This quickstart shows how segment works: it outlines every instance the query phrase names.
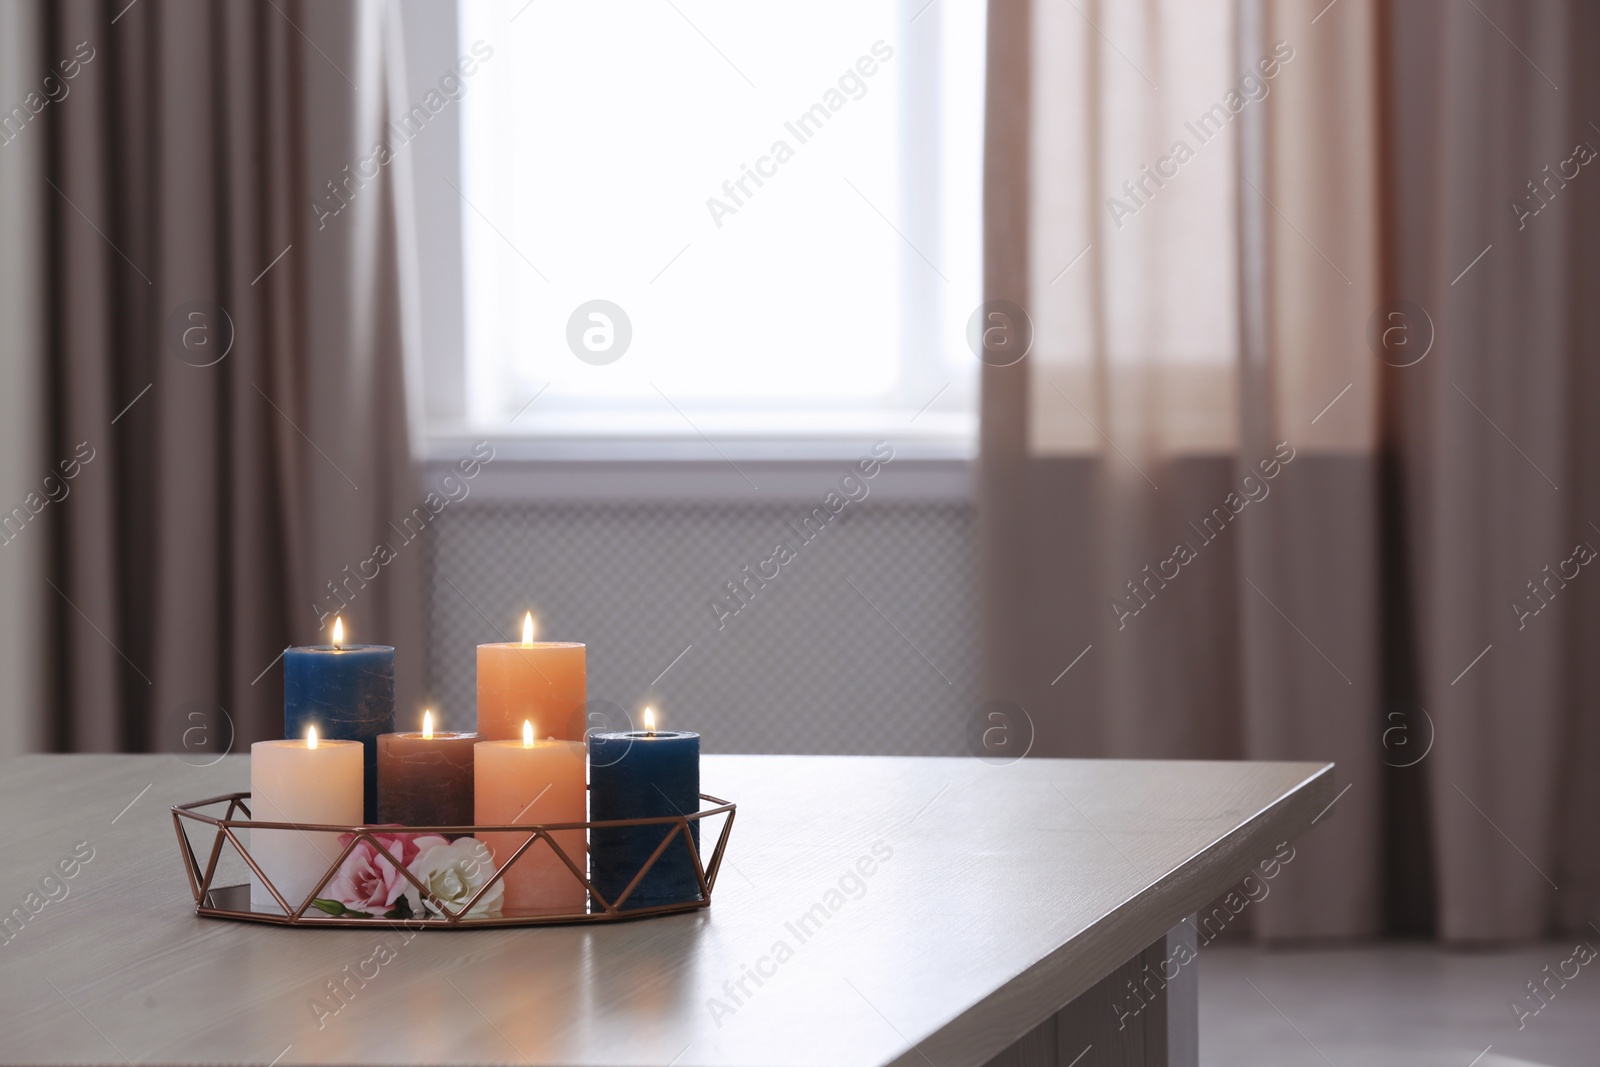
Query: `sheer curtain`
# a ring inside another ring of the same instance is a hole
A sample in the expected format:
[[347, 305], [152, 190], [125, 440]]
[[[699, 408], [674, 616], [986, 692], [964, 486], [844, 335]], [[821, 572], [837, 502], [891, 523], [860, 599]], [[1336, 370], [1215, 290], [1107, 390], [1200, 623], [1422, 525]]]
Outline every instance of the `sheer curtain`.
[[1600, 870], [1591, 830], [1600, 814], [1600, 668], [1589, 648], [1600, 629], [1600, 582], [1584, 575], [1600, 541], [1596, 484], [1600, 251], [1600, 188], [1586, 172], [1600, 142], [1600, 12], [1582, 3], [1179, 0], [992, 2], [986, 174], [986, 295], [1026, 307], [1037, 332], [1026, 360], [984, 368], [981, 503], [986, 688], [1030, 711], [1040, 754], [1336, 760], [1344, 788], [1249, 920], [1266, 937], [1319, 937], [1419, 931], [1458, 941], [1521, 938], [1587, 928], [1600, 901]]
[[990, 228], [990, 295], [1006, 294], [1029, 310], [1036, 331], [1031, 355], [1019, 365], [986, 369], [983, 526], [989, 683], [1029, 708], [1048, 754], [1336, 760], [1351, 789], [1253, 917], [1259, 928], [1282, 935], [1366, 934], [1380, 929], [1379, 751], [1374, 732], [1381, 660], [1377, 632], [1375, 360], [1345, 323], [1360, 322], [1377, 299], [1375, 45], [1371, 5], [1350, 0], [1339, 21], [1311, 26], [1311, 12], [1233, 1], [1000, 5], [1028, 29], [1011, 39], [1032, 61], [1011, 92], [1028, 97], [1029, 123], [991, 141], [991, 156], [1027, 159], [989, 197], [1026, 201], [1025, 252]]

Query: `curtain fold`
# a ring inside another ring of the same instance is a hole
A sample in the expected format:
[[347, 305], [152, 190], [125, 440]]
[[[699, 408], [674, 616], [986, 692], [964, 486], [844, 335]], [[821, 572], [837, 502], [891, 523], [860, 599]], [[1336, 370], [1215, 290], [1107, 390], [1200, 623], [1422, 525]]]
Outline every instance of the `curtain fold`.
[[[1593, 55], [1600, 33], [1592, 5], [1483, 3], [1477, 8], [1437, 2], [1391, 8], [1389, 187], [1396, 222], [1392, 269], [1396, 290], [1425, 308], [1435, 327], [1437, 358], [1386, 373], [1395, 395], [1392, 433], [1404, 503], [1410, 589], [1415, 603], [1416, 693], [1438, 723], [1438, 740], [1428, 783], [1437, 866], [1437, 924], [1443, 936], [1464, 940], [1533, 937], [1555, 928], [1586, 930], [1598, 899], [1592, 826], [1599, 811], [1591, 769], [1597, 756], [1593, 659], [1597, 596], [1583, 561], [1600, 543], [1594, 499], [1594, 289], [1600, 270], [1590, 247], [1598, 193], [1584, 185], [1600, 139]], [[1403, 41], [1437, 41], [1401, 56]]]
[[285, 645], [325, 640], [325, 613], [342, 603], [352, 641], [396, 644], [400, 709], [420, 693], [424, 656], [418, 545], [400, 546], [394, 560], [373, 566], [375, 545], [399, 542], [391, 526], [419, 503], [412, 461], [406, 373], [417, 343], [407, 299], [414, 289], [405, 157], [365, 168], [397, 103], [396, 9], [375, 0], [221, 4], [159, 0], [127, 5], [70, 0], [45, 6], [47, 56], [80, 62], [71, 93], [51, 107], [52, 457], [84, 459], [69, 503], [57, 511], [58, 550], [51, 569], [59, 713], [50, 727], [56, 747], [79, 750], [168, 750], [186, 756], [281, 734], [281, 674], [274, 661]]
[[1600, 811], [1591, 767], [1600, 731], [1585, 704], [1598, 679], [1582, 644], [1600, 619], [1571, 558], [1600, 535], [1584, 476], [1596, 375], [1584, 358], [1597, 253], [1575, 238], [1597, 201], [1569, 165], [1543, 198], [1529, 183], [1600, 138], [1590, 126], [1596, 17], [1578, 5], [1299, 3], [1276, 0], [1056, 4], [1053, 0], [991, 2], [990, 128], [986, 172], [986, 297], [1013, 300], [1032, 316], [1034, 348], [1020, 364], [984, 367], [981, 497], [985, 690], [1029, 709], [1042, 755], [1335, 760], [1343, 792], [1242, 925], [1273, 939], [1432, 931], [1451, 940], [1518, 938], [1580, 927], [1596, 903], [1597, 862], [1581, 831]]
[[1240, 449], [1235, 461], [1240, 481], [1286, 447], [1294, 457], [1256, 513], [1241, 515], [1238, 545], [1241, 579], [1232, 592], [1239, 602], [1244, 756], [1271, 759], [1332, 759], [1338, 765], [1343, 797], [1254, 917], [1256, 932], [1269, 937], [1371, 936], [1388, 926], [1382, 895], [1382, 673], [1376, 402], [1379, 364], [1362, 340], [1362, 327], [1381, 296], [1377, 7], [1372, 3], [1349, 3], [1312, 25], [1316, 13], [1284, 0], [1240, 0], [1239, 66], [1247, 69], [1260, 56], [1291, 55], [1259, 110], [1244, 109], [1240, 137]]

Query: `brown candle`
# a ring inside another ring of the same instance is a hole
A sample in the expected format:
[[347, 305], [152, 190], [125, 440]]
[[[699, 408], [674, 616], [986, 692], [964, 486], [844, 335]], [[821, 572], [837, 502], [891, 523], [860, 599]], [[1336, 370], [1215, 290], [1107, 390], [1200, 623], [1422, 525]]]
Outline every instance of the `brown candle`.
[[377, 806], [379, 823], [413, 826], [472, 825], [474, 817], [474, 747], [480, 738], [477, 733], [433, 732], [430, 712], [424, 714], [424, 731], [380, 734], [377, 747]]

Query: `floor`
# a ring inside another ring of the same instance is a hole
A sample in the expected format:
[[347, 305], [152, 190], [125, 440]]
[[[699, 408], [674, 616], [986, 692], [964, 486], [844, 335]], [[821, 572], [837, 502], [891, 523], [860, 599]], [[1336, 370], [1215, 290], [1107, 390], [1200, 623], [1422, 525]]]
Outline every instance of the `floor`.
[[[1313, 950], [1274, 950], [1216, 945], [1201, 953], [1200, 1031], [1201, 1067], [1399, 1067], [1595, 1067], [1600, 1064], [1600, 959], [1581, 964], [1570, 942], [1491, 952], [1450, 951], [1420, 944]], [[1546, 979], [1545, 966], [1551, 973], [1577, 974], [1561, 986], [1557, 978], [1548, 978], [1547, 1005], [1531, 998], [1526, 982]], [[1524, 1004], [1521, 1030], [1511, 1002]]]

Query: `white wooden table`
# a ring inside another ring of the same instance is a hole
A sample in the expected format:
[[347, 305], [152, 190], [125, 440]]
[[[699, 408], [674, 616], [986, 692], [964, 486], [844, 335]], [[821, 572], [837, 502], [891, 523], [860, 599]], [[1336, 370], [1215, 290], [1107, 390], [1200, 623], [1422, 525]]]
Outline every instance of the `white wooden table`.
[[249, 787], [244, 756], [199, 769], [170, 756], [32, 756], [0, 765], [0, 1006], [0, 1063], [780, 1065], [901, 1064], [940, 1067], [987, 1064], [1194, 1064], [1196, 967], [1190, 964], [1134, 1014], [1121, 983], [1172, 957], [1194, 929], [1182, 921], [1303, 830], [1334, 798], [1329, 764], [1027, 760], [1000, 768], [971, 759], [707, 756], [702, 788], [740, 806], [713, 907], [701, 913], [601, 926], [401, 931], [288, 929], [194, 917], [169, 811], [170, 805]]

